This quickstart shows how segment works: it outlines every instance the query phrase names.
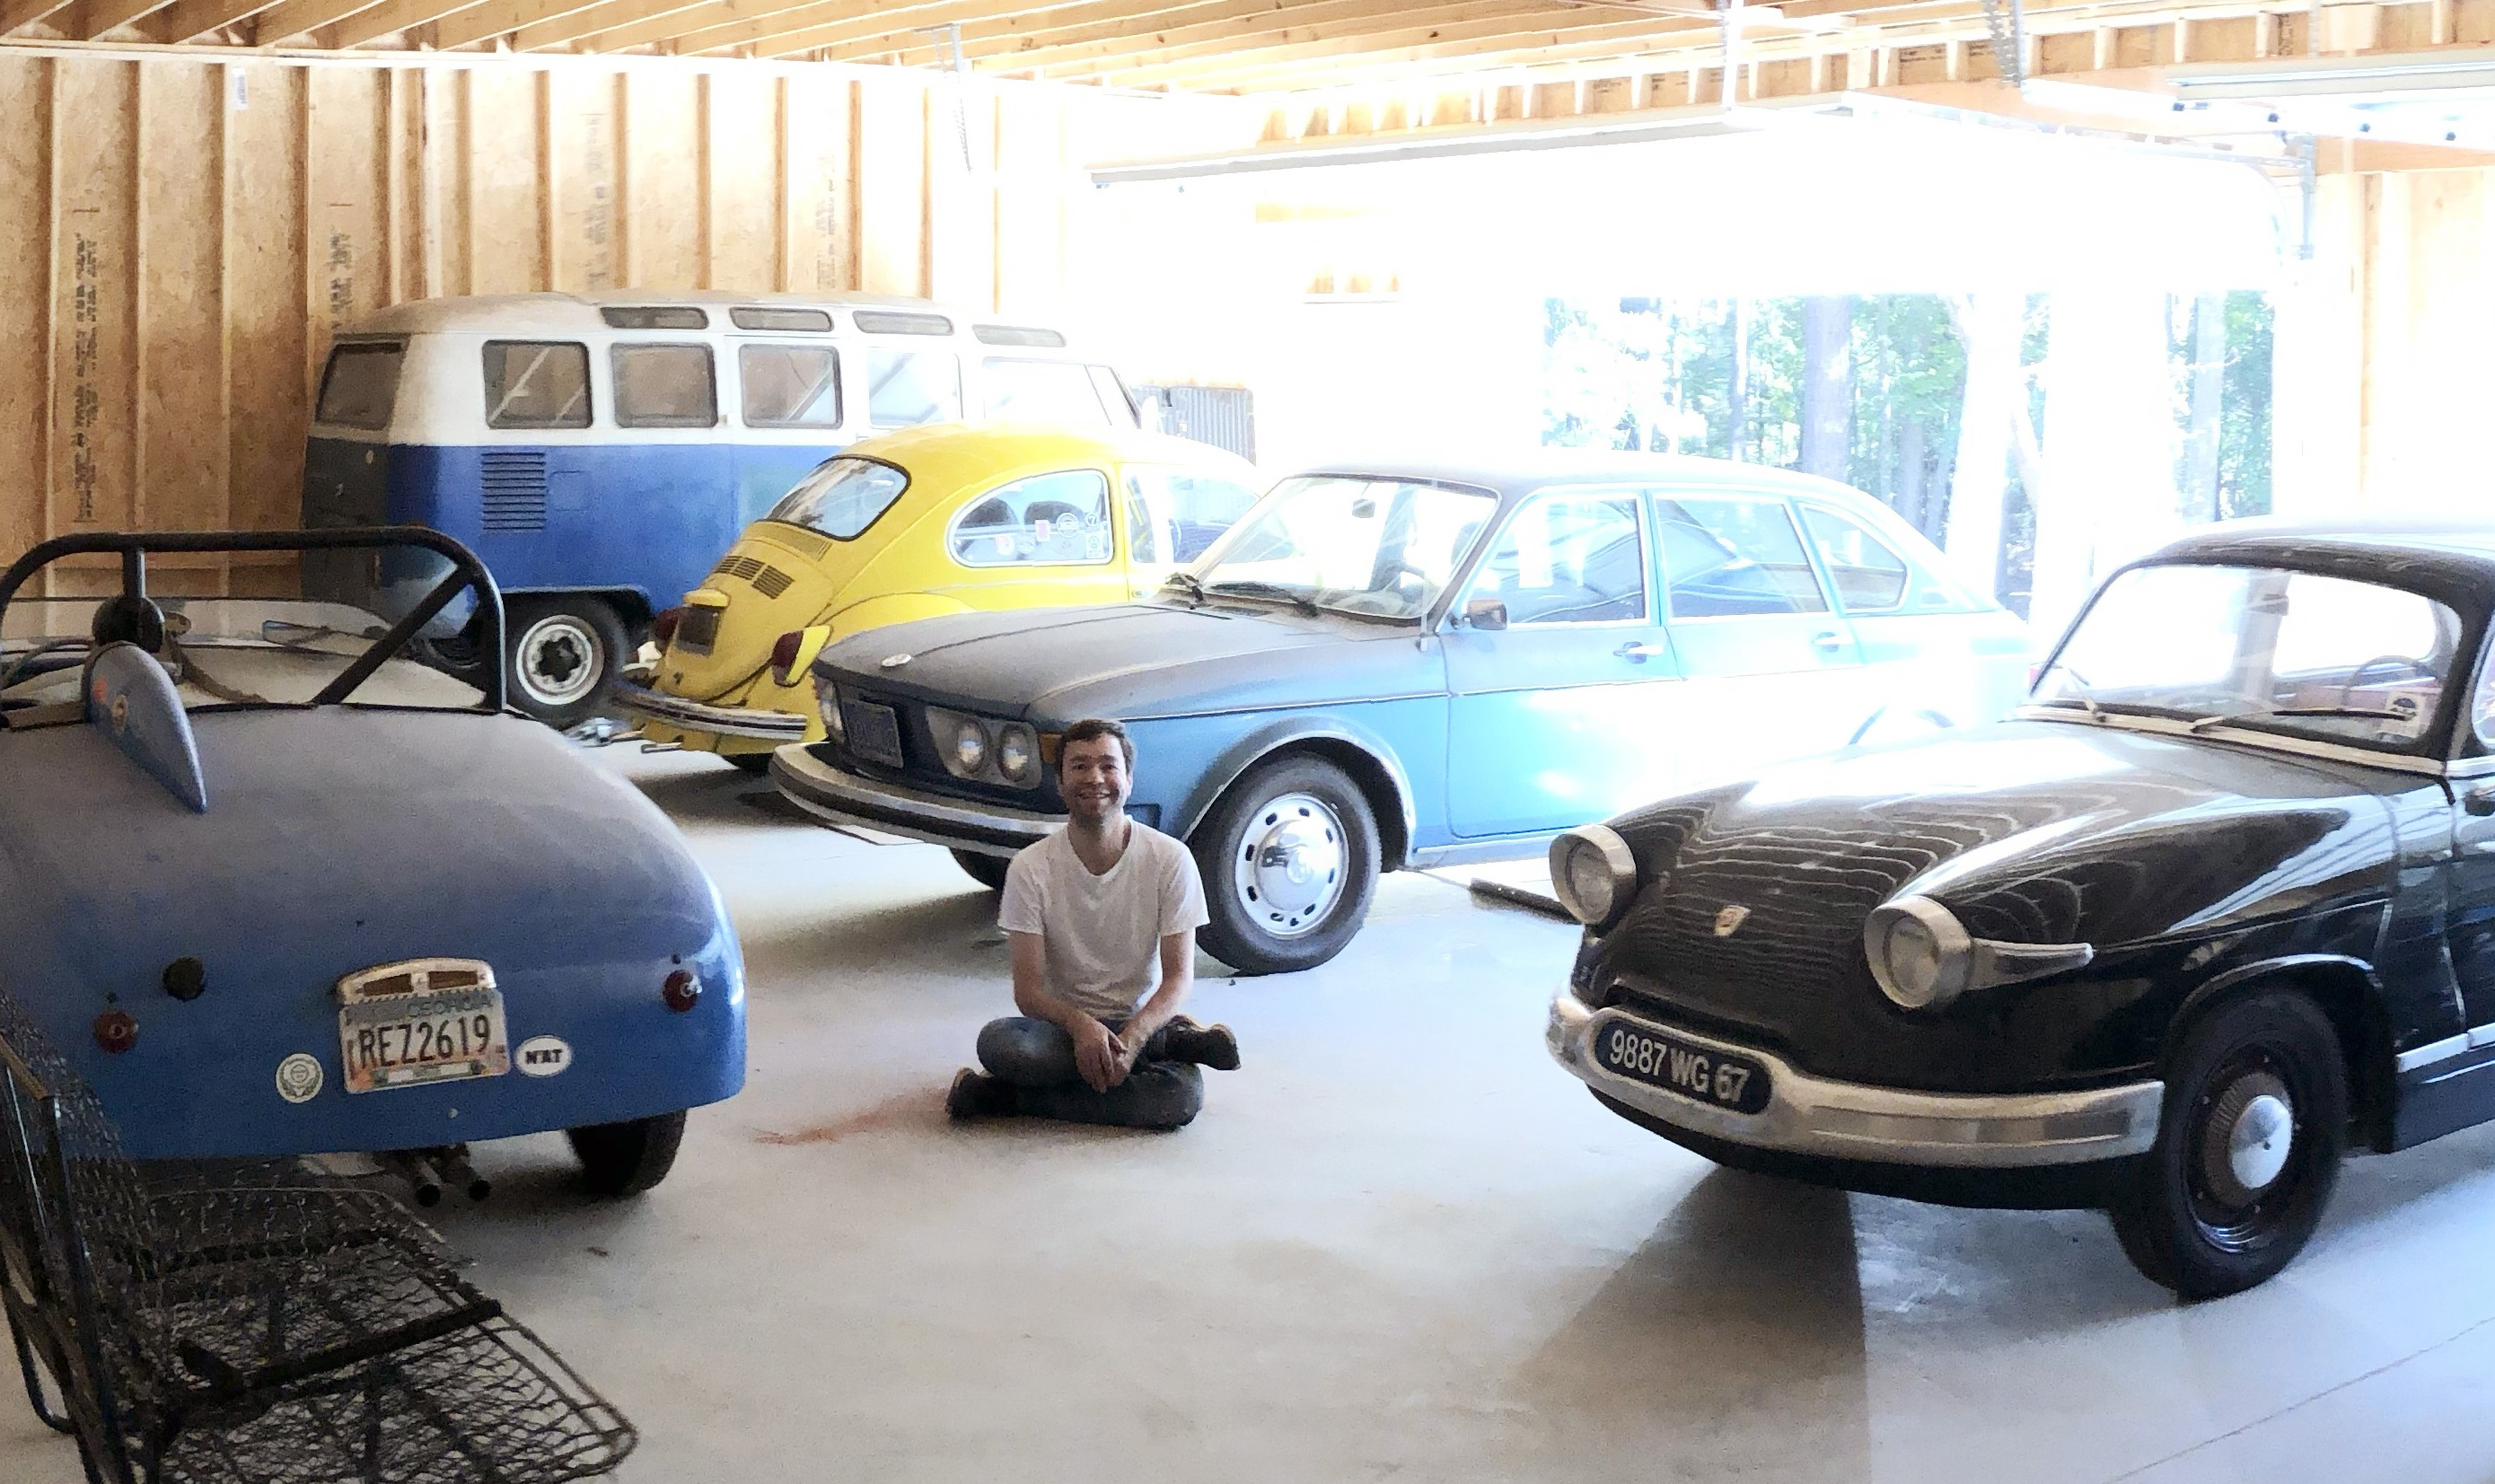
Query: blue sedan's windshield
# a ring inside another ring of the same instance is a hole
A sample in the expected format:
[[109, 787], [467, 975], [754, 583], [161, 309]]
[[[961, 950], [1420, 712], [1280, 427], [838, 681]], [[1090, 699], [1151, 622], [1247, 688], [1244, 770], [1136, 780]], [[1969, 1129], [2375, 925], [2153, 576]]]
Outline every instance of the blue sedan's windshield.
[[1497, 500], [1485, 492], [1430, 484], [1327, 476], [1292, 479], [1282, 482], [1207, 552], [1194, 571], [1194, 582], [1208, 596], [1282, 602], [1371, 617], [1415, 621], [1426, 614], [1492, 521]]

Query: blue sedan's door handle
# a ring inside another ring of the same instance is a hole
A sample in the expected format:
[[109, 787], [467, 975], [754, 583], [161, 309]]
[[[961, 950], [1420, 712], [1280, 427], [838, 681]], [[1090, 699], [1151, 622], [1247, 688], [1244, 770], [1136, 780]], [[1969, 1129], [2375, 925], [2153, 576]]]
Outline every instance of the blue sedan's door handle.
[[1842, 648], [1842, 639], [1834, 631], [1824, 631], [1813, 635], [1810, 641], [1814, 647], [1824, 652], [1834, 653]]
[[2462, 804], [2466, 813], [2474, 817], [2495, 816], [2495, 786], [2480, 785], [2466, 791], [2462, 796]]
[[1614, 651], [1615, 656], [1640, 663], [1664, 654], [1664, 644], [1652, 641], [1630, 641], [1623, 644]]

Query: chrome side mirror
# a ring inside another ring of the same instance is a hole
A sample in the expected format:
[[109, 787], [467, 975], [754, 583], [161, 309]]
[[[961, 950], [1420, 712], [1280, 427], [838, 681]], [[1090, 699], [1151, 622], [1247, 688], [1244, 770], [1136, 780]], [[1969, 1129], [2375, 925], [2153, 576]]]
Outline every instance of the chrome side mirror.
[[1509, 622], [1507, 608], [1502, 600], [1491, 597], [1476, 597], [1467, 601], [1463, 611], [1462, 618], [1464, 625], [1477, 630], [1494, 632], [1506, 630]]

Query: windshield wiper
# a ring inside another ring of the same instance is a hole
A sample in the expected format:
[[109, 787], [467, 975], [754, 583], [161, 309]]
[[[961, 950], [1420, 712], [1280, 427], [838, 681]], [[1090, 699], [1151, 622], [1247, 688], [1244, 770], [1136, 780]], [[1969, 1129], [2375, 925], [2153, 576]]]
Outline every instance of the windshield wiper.
[[2340, 717], [2413, 722], [2417, 720], [2416, 713], [2383, 708], [2366, 708], [2335, 706], [2257, 709], [2251, 711], [2203, 717], [2191, 723], [2186, 730], [2196, 735], [2207, 728], [2226, 724], [2280, 718], [2312, 717]]
[[1162, 585], [1164, 589], [1176, 588], [1186, 598], [1192, 606], [1199, 606], [1206, 601], [1206, 594], [1201, 580], [1190, 572], [1179, 571], [1170, 574]]
[[2045, 670], [2046, 675], [2059, 669], [2075, 683], [2076, 688], [2070, 696], [2052, 697], [2044, 704], [2067, 703], [2073, 699], [2083, 707], [2094, 722], [2105, 723], [2108, 719], [2107, 713], [2088, 692], [2088, 681], [2074, 668], [2058, 661]]
[[1276, 601], [1288, 603], [1309, 616], [1318, 616], [1321, 610], [1311, 598], [1295, 590], [1278, 584], [1255, 580], [1235, 580], [1199, 586], [1199, 591], [1221, 596], [1239, 596]]

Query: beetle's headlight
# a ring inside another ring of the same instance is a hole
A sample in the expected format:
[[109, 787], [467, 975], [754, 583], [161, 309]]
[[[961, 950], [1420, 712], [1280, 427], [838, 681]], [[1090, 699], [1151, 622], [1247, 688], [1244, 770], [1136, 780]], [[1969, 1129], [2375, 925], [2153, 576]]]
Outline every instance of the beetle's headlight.
[[1036, 780], [1037, 739], [1032, 728], [1020, 723], [1008, 723], [999, 729], [996, 754], [999, 770], [1007, 781], [1018, 786], [1026, 786]]
[[838, 693], [835, 687], [823, 683], [817, 687], [817, 706], [829, 739], [837, 743], [845, 741], [845, 726]]
[[1946, 908], [1929, 898], [1914, 896], [1888, 903], [1874, 910], [1864, 925], [1864, 946], [1871, 972], [1885, 994], [1900, 1006], [1911, 1009], [1935, 1008], [1950, 1003], [1970, 986], [1974, 943], [1963, 927]]
[[1617, 919], [1635, 893], [1637, 881], [1636, 860], [1625, 842], [1615, 832], [1603, 825], [1588, 825], [1557, 835], [1550, 848], [1550, 872], [1556, 896], [1572, 915], [1590, 928], [1600, 932]]
[[984, 727], [974, 719], [961, 718], [952, 724], [951, 750], [955, 772], [965, 776], [974, 775], [982, 770], [987, 757], [988, 744]]

